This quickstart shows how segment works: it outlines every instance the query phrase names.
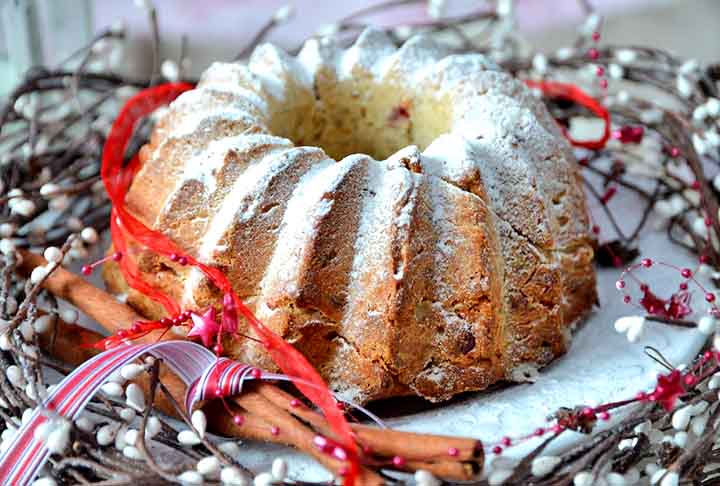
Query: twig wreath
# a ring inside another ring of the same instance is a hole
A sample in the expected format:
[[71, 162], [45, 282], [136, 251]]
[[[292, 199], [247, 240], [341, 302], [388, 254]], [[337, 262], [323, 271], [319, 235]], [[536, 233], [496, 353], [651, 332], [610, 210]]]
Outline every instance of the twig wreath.
[[[455, 18], [443, 16], [444, 1], [391, 0], [347, 16], [319, 33], [350, 44], [365, 27], [364, 16], [393, 8], [427, 4], [427, 22], [386, 27], [387, 33], [399, 43], [418, 31], [440, 36], [458, 52], [482, 52], [537, 91], [578, 149], [590, 196], [598, 201], [604, 223], [593, 228], [598, 237], [597, 264], [618, 269], [618, 305], [627, 306], [628, 312], [614, 327], [634, 342], [648, 324], [691, 327], [708, 336], [709, 346], [692, 362], [680, 367], [666, 361], [656, 349], [647, 353], [668, 368], [653, 388], [619, 402], [588, 406], [573, 404], [554, 412], [552, 419], [521, 437], [506, 437], [494, 445], [469, 439], [427, 441], [420, 450], [402, 446], [392, 432], [351, 424], [363, 457], [362, 470], [368, 483], [405, 483], [411, 478], [391, 471], [414, 471], [414, 482], [423, 486], [469, 480], [474, 484], [592, 485], [655, 484], [720, 484], [720, 361], [715, 341], [718, 313], [715, 291], [699, 281], [698, 274], [720, 280], [720, 179], [716, 171], [720, 158], [720, 65], [704, 66], [652, 47], [606, 45], [601, 36], [603, 20], [586, 0], [579, 2], [587, 14], [574, 45], [549, 55], [533, 52], [515, 28], [512, 1], [499, 0], [474, 13]], [[79, 313], [58, 305], [58, 297], [77, 303], [79, 295], [92, 295], [119, 319], [132, 324], [138, 317], [62, 267], [74, 261], [84, 261], [109, 225], [112, 206], [101, 179], [102, 154], [117, 112], [141, 89], [186, 79], [186, 39], [179, 61], [161, 60], [156, 10], [149, 2], [142, 2], [153, 31], [153, 71], [147, 79], [130, 79], [114, 73], [110, 62], [126, 38], [123, 29], [108, 29], [57, 67], [31, 69], [0, 108], [0, 363], [1, 452], [11, 447], [18, 431], [54, 389], [52, 385], [95, 352], [89, 345], [102, 338], [74, 326]], [[196, 484], [311, 484], [288, 478], [288, 465], [281, 459], [274, 460], [271, 471], [251, 471], [242, 465], [242, 450], [236, 441], [206, 436], [208, 418], [201, 410], [188, 415], [174, 397], [163, 360], [145, 356], [119, 369], [75, 421], [55, 417], [38, 433], [52, 454], [35, 484], [129, 484], [134, 482]], [[296, 445], [338, 476], [346, 475], [347, 450], [333, 438], [333, 429], [303, 400], [262, 382], [259, 370], [246, 371], [261, 383], [218, 412], [227, 416], [226, 432], [243, 426], [247, 437]], [[694, 269], [640, 254], [637, 243], [652, 214], [662, 221], [669, 240], [698, 257]], [[642, 203], [641, 218], [629, 232], [621, 227], [613, 201], [618, 191], [632, 191]], [[645, 284], [641, 274], [659, 267], [676, 275], [679, 290], [665, 299]], [[236, 57], [242, 58], [293, 13], [289, 8], [280, 9]], [[566, 431], [582, 432], [588, 439], [559, 455], [546, 455], [547, 446]], [[583, 142], [578, 120], [608, 114], [600, 139]], [[520, 461], [503, 457], [504, 449], [530, 441], [537, 446]], [[132, 158], [150, 132], [144, 125], [134, 131], [124, 154]], [[568, 81], [597, 102], [595, 106], [557, 89], [557, 80]], [[622, 420], [596, 431], [595, 424], [628, 407]], [[485, 454], [494, 463], [490, 474], [478, 476]], [[185, 425], [165, 420], [160, 412], [175, 412]], [[703, 304], [691, 303], [691, 290], [702, 292]], [[634, 94], [640, 88], [664, 95], [649, 97]], [[174, 318], [184, 322], [195, 317], [182, 312]], [[82, 273], [89, 274], [97, 264], [86, 264]], [[145, 379], [145, 390], [132, 380]], [[147, 335], [156, 329], [135, 328]], [[122, 251], [108, 258], [123, 260]]]

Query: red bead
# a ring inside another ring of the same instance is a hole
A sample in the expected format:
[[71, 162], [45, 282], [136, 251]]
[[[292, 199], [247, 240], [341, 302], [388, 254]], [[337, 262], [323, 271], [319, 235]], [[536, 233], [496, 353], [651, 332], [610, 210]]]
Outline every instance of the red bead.
[[607, 79], [602, 79], [599, 81], [599, 85], [603, 90], [608, 88], [608, 83]]
[[344, 461], [348, 458], [346, 450], [343, 448], [338, 446], [334, 446], [331, 455], [340, 461]]
[[709, 261], [710, 260], [708, 256], [706, 255], [700, 255], [699, 259], [700, 263], [705, 264], [707, 264]]
[[703, 357], [706, 361], [712, 359], [713, 355], [712, 351], [706, 351], [703, 356]]
[[290, 406], [294, 408], [296, 408], [300, 406], [301, 402], [297, 399], [293, 398], [294, 399], [290, 400]]
[[627, 304], [631, 302], [631, 300], [632, 300], [630, 295], [625, 295], [623, 298], [623, 302]]
[[600, 32], [596, 31], [592, 33], [592, 39], [594, 42], [598, 42], [600, 40], [601, 36]]
[[599, 58], [600, 55], [599, 50], [593, 47], [588, 50], [588, 55], [591, 59], [595, 60]]
[[706, 301], [711, 303], [715, 301], [716, 298], [714, 294], [709, 292], [705, 294], [705, 299]]
[[182, 256], [178, 258], [178, 263], [183, 266], [188, 264], [188, 259], [186, 258], [188, 257]]
[[588, 407], [584, 409], [583, 408], [582, 414], [587, 417], [591, 417], [595, 416], [595, 411], [593, 408], [589, 407]]
[[493, 454], [498, 455], [500, 455], [502, 452], [503, 451], [502, 447], [498, 446], [494, 446], [492, 449]]
[[363, 444], [362, 449], [363, 454], [370, 456], [373, 452], [373, 449], [368, 445], [364, 445]]
[[617, 193], [617, 189], [615, 186], [611, 186], [606, 190], [605, 194], [601, 197], [601, 201], [603, 204], [607, 204], [615, 195]]
[[403, 467], [406, 463], [405, 459], [401, 456], [397, 456], [397, 455], [393, 457], [392, 462], [395, 467]]
[[691, 374], [684, 376], [684, 381], [686, 385], [692, 386], [696, 384], [698, 380], [694, 375], [689, 375]]
[[121, 338], [126, 338], [128, 335], [128, 331], [126, 330], [121, 330], [117, 332], [117, 336]]
[[696, 180], [692, 182], [691, 187], [694, 190], [699, 190], [700, 188], [700, 182]]
[[175, 253], [171, 253], [170, 258], [173, 261], [178, 261], [179, 257], [179, 255]]
[[455, 447], [449, 447], [448, 450], [448, 455], [452, 457], [457, 457], [459, 454], [459, 450]]
[[323, 449], [329, 444], [328, 439], [321, 435], [317, 435], [313, 438], [313, 442], [319, 449]]
[[508, 447], [512, 445], [512, 440], [510, 437], [506, 436], [501, 439], [502, 446]]
[[598, 415], [600, 419], [606, 421], [610, 419], [610, 413], [606, 411], [604, 411], [599, 414]]
[[342, 477], [346, 476], [349, 472], [349, 470], [347, 467], [343, 466], [338, 471], [338, 475]]
[[123, 255], [121, 252], [116, 252], [112, 254], [112, 259], [117, 262], [121, 260]]
[[256, 379], [260, 379], [262, 375], [262, 373], [260, 369], [258, 368], [253, 368], [250, 373], [253, 378]]
[[706, 227], [710, 227], [711, 226], [713, 221], [711, 217], [710, 216], [706, 216], [704, 219], [704, 223]]
[[87, 276], [92, 274], [93, 268], [89, 265], [84, 265], [83, 267], [82, 265], [81, 272], [82, 274]]
[[684, 282], [683, 282], [679, 284], [679, 289], [683, 291], [687, 290], [688, 288], [688, 284]]
[[685, 278], [688, 279], [692, 276], [692, 272], [691, 270], [687, 268], [683, 268], [681, 271], [681, 275]]
[[141, 331], [142, 330], [142, 326], [138, 323], [136, 322], [131, 325], [130, 330], [133, 333], [137, 333]]
[[218, 344], [216, 344], [213, 348], [214, 353], [217, 355], [218, 355], [222, 354], [223, 350], [223, 349], [222, 345]]
[[651, 259], [647, 258], [643, 259], [642, 259], [641, 263], [643, 267], [649, 268], [653, 265], [653, 261]]
[[596, 74], [598, 77], [602, 77], [605, 73], [605, 70], [603, 66], [597, 66], [596, 70]]
[[623, 266], [623, 262], [621, 258], [618, 256], [616, 255], [612, 257], [613, 265], [616, 267], [621, 267]]
[[677, 147], [671, 147], [670, 151], [670, 155], [673, 157], [677, 157], [680, 156], [680, 149]]
[[641, 142], [644, 136], [644, 128], [641, 126], [631, 126], [627, 125], [613, 132], [613, 137], [619, 141], [624, 144], [632, 143], [637, 144]]
[[167, 327], [171, 325], [172, 324], [172, 320], [169, 318], [167, 317], [165, 317], [161, 319], [159, 321], [161, 325]]
[[278, 436], [280, 432], [280, 428], [276, 426], [272, 426], [271, 429], [271, 434], [274, 436]]
[[542, 428], [538, 428], [534, 431], [534, 435], [539, 437], [544, 435], [545, 431], [546, 430]]
[[244, 422], [244, 417], [241, 415], [234, 415], [233, 418], [233, 422], [237, 425], [239, 426], [243, 424]]
[[618, 290], [623, 289], [626, 287], [626, 284], [624, 280], [620, 280], [616, 281], [616, 287]]
[[592, 228], [592, 232], [595, 234], [599, 234], [600, 232], [600, 227], [598, 225], [594, 225]]

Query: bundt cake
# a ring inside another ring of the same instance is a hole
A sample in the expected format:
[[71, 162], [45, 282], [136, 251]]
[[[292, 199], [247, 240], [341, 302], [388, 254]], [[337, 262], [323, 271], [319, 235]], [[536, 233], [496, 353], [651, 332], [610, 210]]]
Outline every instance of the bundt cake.
[[[571, 328], [596, 302], [592, 243], [582, 187], [574, 155], [543, 104], [520, 82], [477, 54], [451, 55], [426, 36], [414, 37], [398, 48], [379, 30], [366, 30], [349, 49], [341, 49], [326, 39], [309, 40], [296, 58], [271, 45], [258, 46], [248, 63], [215, 63], [205, 72], [196, 89], [179, 96], [159, 117], [149, 143], [141, 149], [142, 166], [127, 196], [127, 208], [146, 224], [165, 233], [202, 262], [221, 268], [260, 319], [304, 353], [336, 393], [357, 402], [412, 393], [437, 402], [463, 391], [481, 390], [501, 380], [523, 381], [567, 349]], [[219, 304], [221, 297], [201, 273], [149, 252], [137, 255], [144, 277], [192, 310]], [[163, 317], [163, 309], [125, 284], [117, 267], [108, 266], [104, 275], [111, 291], [128, 294], [128, 302], [149, 318]], [[246, 338], [224, 343], [229, 356], [272, 370], [273, 365], [259, 344]]]

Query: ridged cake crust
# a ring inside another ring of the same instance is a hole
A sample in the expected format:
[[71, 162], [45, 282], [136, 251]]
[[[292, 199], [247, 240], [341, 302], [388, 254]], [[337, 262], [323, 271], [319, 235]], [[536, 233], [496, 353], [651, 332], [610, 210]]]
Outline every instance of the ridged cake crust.
[[[584, 316], [596, 301], [589, 221], [574, 155], [543, 105], [520, 83], [478, 55], [450, 55], [426, 37], [415, 37], [398, 49], [380, 31], [368, 30], [346, 51], [325, 40], [310, 40], [296, 59], [269, 45], [258, 47], [248, 64], [212, 64], [196, 89], [180, 96], [159, 119], [150, 142], [141, 151], [142, 166], [127, 197], [128, 208], [147, 224], [166, 233], [201, 261], [222, 268], [261, 320], [303, 352], [338, 393], [357, 402], [412, 393], [437, 402], [462, 391], [481, 390], [500, 380], [523, 380], [567, 349], [571, 326]], [[218, 303], [219, 295], [200, 273], [146, 252], [137, 259], [145, 277], [188, 307], [200, 309]], [[128, 302], [152, 319], [162, 317], [162, 308], [126, 286], [116, 266], [107, 266], [105, 276], [111, 291], [128, 293]], [[224, 343], [232, 357], [268, 368], [274, 367], [260, 346], [250, 339]]]

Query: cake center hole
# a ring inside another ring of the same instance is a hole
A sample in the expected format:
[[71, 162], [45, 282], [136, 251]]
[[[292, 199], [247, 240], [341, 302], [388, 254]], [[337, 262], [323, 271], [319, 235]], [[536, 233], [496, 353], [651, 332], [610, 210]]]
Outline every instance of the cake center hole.
[[382, 160], [408, 145], [417, 145], [422, 150], [438, 136], [449, 131], [449, 104], [431, 96], [412, 95], [394, 84], [382, 84], [358, 75], [358, 78], [338, 82], [317, 80], [314, 93], [301, 92], [294, 100], [291, 107], [273, 117], [271, 124], [274, 133], [289, 138], [298, 146], [319, 146], [334, 159], [339, 160], [349, 155], [360, 153]]

